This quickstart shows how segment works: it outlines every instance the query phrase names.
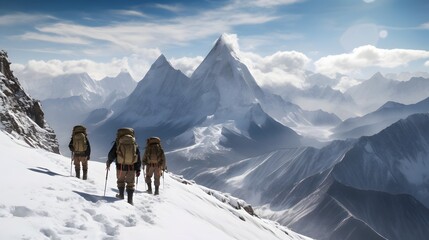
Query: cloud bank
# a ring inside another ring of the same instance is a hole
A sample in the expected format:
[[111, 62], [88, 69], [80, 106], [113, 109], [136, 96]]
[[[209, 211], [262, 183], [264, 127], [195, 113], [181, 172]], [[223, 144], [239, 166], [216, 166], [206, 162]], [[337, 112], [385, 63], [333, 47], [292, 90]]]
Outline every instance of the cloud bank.
[[333, 77], [337, 73], [348, 75], [356, 73], [366, 68], [377, 67], [391, 69], [401, 66], [404, 66], [413, 61], [429, 58], [429, 51], [422, 50], [400, 49], [381, 49], [371, 45], [366, 45], [354, 49], [351, 53], [348, 53], [323, 57], [313, 63], [317, 72]]

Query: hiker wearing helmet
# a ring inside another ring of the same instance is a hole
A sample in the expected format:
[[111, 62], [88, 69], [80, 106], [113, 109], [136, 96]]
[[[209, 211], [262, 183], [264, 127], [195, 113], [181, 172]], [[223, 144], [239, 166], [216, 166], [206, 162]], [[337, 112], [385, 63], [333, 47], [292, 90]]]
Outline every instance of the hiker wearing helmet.
[[154, 194], [157, 195], [159, 194], [160, 176], [161, 178], [162, 171], [166, 169], [165, 165], [166, 161], [164, 152], [161, 146], [160, 138], [156, 137], [152, 137], [147, 139], [146, 147], [143, 158], [143, 163], [146, 168], [146, 176], [145, 181], [148, 187], [147, 193], [152, 193], [152, 188], [151, 179], [154, 175], [154, 182], [155, 190]]
[[117, 130], [117, 135], [116, 140], [114, 144], [108, 154], [108, 159], [106, 163], [107, 170], [110, 170], [110, 165], [114, 160], [116, 164], [117, 185], [119, 193], [115, 196], [121, 199], [124, 199], [124, 193], [126, 189], [127, 195], [127, 199], [129, 204], [133, 205], [133, 195], [135, 188], [135, 178], [140, 176], [141, 169], [141, 165], [140, 152], [134, 136], [134, 130], [131, 128], [122, 128]]
[[88, 161], [90, 157], [91, 150], [85, 127], [81, 125], [77, 125], [73, 127], [72, 136], [69, 144], [69, 148], [72, 153], [72, 160], [75, 166], [76, 176], [78, 178], [80, 178], [80, 170], [82, 165], [83, 174], [82, 179], [85, 180], [87, 179], [88, 165]]

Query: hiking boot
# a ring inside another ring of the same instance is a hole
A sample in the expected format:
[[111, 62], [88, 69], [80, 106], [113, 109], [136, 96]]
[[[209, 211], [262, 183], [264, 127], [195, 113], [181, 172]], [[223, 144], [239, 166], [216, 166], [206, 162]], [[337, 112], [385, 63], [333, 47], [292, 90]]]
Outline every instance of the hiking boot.
[[75, 168], [76, 176], [78, 178], [80, 178], [80, 168]]
[[116, 194], [116, 197], [120, 199], [124, 199], [124, 192], [125, 188], [123, 187], [119, 187], [118, 190], [119, 188], [119, 192], [120, 193]]
[[133, 205], [133, 196], [134, 190], [127, 190], [127, 194], [128, 202], [129, 204]]
[[84, 169], [83, 171], [83, 175], [82, 179], [85, 180], [87, 180], [87, 169]]
[[154, 195], [159, 195], [159, 186], [155, 186], [155, 191]]
[[151, 184], [147, 184], [148, 186], [147, 193], [152, 194], [152, 191]]

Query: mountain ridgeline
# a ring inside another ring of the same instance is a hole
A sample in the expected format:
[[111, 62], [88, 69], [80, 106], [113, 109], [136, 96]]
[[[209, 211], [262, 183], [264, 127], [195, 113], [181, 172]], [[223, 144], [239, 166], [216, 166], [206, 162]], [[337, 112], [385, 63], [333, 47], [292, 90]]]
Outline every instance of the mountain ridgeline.
[[243, 153], [249, 150], [253, 155], [272, 150], [279, 147], [294, 147], [302, 145], [302, 137], [284, 124], [294, 125], [298, 122], [310, 125], [329, 124], [334, 125], [339, 123], [340, 119], [334, 115], [320, 111], [305, 111], [297, 105], [284, 101], [281, 97], [263, 91], [258, 85], [246, 66], [240, 61], [235, 52], [222, 35], [212, 49], [190, 78], [172, 67], [163, 55], [158, 58], [130, 96], [115, 103], [107, 112], [114, 112], [111, 116], [96, 122], [87, 121], [86, 124], [91, 126], [93, 136], [97, 139], [96, 156], [100, 157], [105, 155], [114, 136], [114, 129], [125, 126], [134, 127], [141, 145], [148, 136], [156, 135], [162, 138], [167, 149], [193, 146], [196, 142], [194, 132], [196, 128], [210, 128], [215, 125], [220, 129], [217, 140], [226, 147], [236, 146], [241, 142], [252, 143], [246, 147], [243, 143], [237, 151]]

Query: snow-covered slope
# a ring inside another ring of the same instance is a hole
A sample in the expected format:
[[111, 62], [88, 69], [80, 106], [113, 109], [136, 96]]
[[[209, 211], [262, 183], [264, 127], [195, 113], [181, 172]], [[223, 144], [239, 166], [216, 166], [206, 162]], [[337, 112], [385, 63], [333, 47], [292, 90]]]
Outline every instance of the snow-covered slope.
[[0, 76], [0, 130], [4, 131], [17, 138], [21, 138], [31, 146], [43, 148], [53, 152], [59, 152], [57, 140], [54, 131], [50, 128], [45, 120], [44, 113], [39, 102], [29, 97], [22, 87], [19, 81], [12, 73], [10, 69], [10, 64], [6, 52], [0, 50], [0, 63], [1, 67]]
[[221, 193], [197, 185], [171, 174], [166, 174], [159, 196], [143, 193], [143, 179], [140, 180], [134, 200], [134, 207], [113, 197], [116, 189], [116, 177], [112, 171], [108, 176], [106, 196], [103, 196], [105, 179], [105, 167], [104, 163], [89, 162], [89, 179], [85, 181], [70, 176], [70, 159], [39, 149], [34, 149], [22, 142], [11, 139], [0, 131], [0, 150], [7, 161], [8, 169], [0, 175], [0, 191], [8, 194], [0, 194], [0, 223], [1, 227], [0, 239], [133, 239], [142, 237], [150, 239], [256, 239], [277, 239], [300, 240], [308, 239], [289, 230], [273, 222], [250, 215], [244, 208], [248, 205], [243, 201]]
[[400, 119], [405, 118], [410, 115], [417, 113], [425, 113], [429, 112], [429, 97], [417, 103], [408, 105], [394, 102], [388, 102], [375, 111], [360, 117], [351, 118], [346, 120], [333, 129], [332, 130], [333, 134], [331, 137], [336, 139], [355, 138], [363, 136], [369, 136], [377, 133], [393, 123]]

